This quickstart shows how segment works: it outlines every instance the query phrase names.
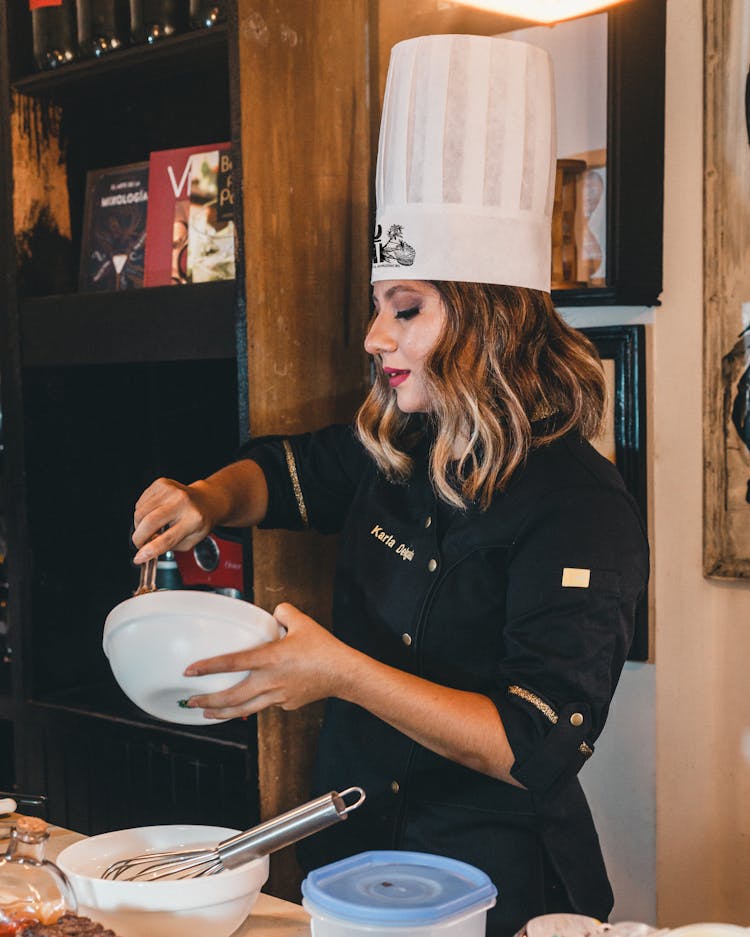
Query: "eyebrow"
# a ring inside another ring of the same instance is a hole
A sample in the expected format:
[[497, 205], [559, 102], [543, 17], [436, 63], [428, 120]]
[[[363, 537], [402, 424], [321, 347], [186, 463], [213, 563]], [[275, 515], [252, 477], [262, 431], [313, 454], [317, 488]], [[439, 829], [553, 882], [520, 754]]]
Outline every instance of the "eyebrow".
[[[395, 285], [387, 289], [383, 297], [384, 301], [390, 300], [393, 296], [399, 292], [409, 292], [421, 297], [422, 293], [418, 288], [409, 287], [399, 284], [395, 284]], [[376, 307], [380, 303], [375, 296], [373, 296], [373, 303]]]

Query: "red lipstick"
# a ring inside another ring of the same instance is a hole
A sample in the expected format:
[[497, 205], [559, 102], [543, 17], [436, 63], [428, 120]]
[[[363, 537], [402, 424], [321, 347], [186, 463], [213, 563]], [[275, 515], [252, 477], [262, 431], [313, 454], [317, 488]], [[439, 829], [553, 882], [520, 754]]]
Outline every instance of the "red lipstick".
[[394, 388], [398, 386], [408, 378], [410, 374], [410, 370], [403, 370], [392, 368], [384, 367], [383, 370], [388, 380], [391, 387]]

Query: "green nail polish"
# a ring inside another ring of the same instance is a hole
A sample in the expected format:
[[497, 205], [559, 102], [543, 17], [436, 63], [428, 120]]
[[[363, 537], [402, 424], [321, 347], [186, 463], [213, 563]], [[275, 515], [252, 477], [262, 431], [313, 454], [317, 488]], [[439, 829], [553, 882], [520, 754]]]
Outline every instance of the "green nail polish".
[[179, 707], [184, 709], [185, 708], [189, 708], [189, 698], [185, 698], [187, 699], [181, 699], [177, 701]]

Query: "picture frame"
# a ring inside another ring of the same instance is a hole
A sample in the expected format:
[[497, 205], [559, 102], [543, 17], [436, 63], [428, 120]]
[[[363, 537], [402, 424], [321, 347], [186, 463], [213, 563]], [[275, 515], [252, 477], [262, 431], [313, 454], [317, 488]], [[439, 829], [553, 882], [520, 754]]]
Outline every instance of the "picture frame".
[[[644, 325], [619, 325], [615, 326], [589, 327], [579, 329], [594, 345], [602, 361], [607, 379], [608, 399], [604, 433], [601, 438], [591, 441], [602, 454], [615, 464], [639, 509], [645, 526], [648, 519], [647, 490], [645, 330]], [[649, 656], [648, 590], [640, 599], [636, 613], [635, 634], [628, 657], [632, 661], [647, 661]]]
[[740, 580], [750, 580], [750, 273], [750, 56], [742, 39], [750, 28], [750, 7], [742, 0], [705, 0], [704, 106], [705, 134], [703, 194], [704, 221], [703, 436], [704, 462], [703, 485], [703, 572], [706, 577]]

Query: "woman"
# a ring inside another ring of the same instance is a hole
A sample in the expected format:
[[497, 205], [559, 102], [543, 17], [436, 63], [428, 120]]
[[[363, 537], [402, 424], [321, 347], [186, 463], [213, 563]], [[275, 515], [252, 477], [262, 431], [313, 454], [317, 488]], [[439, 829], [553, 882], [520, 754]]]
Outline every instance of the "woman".
[[[605, 392], [602, 371], [591, 345], [557, 316], [549, 295], [549, 131], [538, 113], [533, 123], [546, 155], [533, 169], [541, 220], [534, 221], [529, 179], [518, 174], [518, 198], [527, 205], [514, 219], [490, 186], [483, 212], [450, 187], [450, 161], [472, 188], [466, 165], [477, 149], [465, 125], [440, 148], [442, 193], [451, 201], [439, 230], [432, 221], [436, 200], [414, 178], [420, 128], [451, 128], [453, 82], [465, 106], [468, 81], [493, 87], [492, 102], [474, 111], [490, 117], [515, 80], [537, 109], [547, 63], [518, 43], [473, 37], [429, 37], [396, 46], [386, 96], [378, 172], [378, 218], [373, 268], [374, 316], [364, 345], [376, 363], [377, 378], [352, 427], [338, 426], [291, 438], [268, 437], [250, 442], [239, 462], [189, 486], [161, 478], [141, 496], [135, 511], [137, 563], [168, 549], [189, 549], [218, 524], [317, 529], [341, 534], [331, 632], [288, 603], [273, 612], [288, 633], [282, 642], [191, 664], [188, 674], [252, 670], [235, 689], [190, 700], [216, 718], [248, 715], [273, 704], [291, 710], [314, 700], [328, 700], [317, 759], [315, 792], [355, 783], [367, 790], [367, 804], [348, 820], [302, 843], [300, 859], [307, 870], [367, 849], [397, 848], [446, 854], [483, 868], [499, 888], [498, 904], [488, 917], [488, 934], [510, 935], [532, 916], [560, 909], [606, 918], [613, 900], [592, 820], [575, 774], [593, 751], [632, 638], [634, 610], [647, 578], [647, 546], [637, 511], [615, 469], [585, 441], [600, 425]], [[407, 140], [409, 185], [402, 185], [387, 158]], [[500, 136], [524, 155], [534, 151], [526, 117], [525, 132]], [[447, 92], [434, 121], [436, 76], [442, 67]], [[397, 226], [401, 250], [383, 250], [381, 233]], [[389, 128], [400, 123], [409, 130], [395, 137]], [[409, 280], [393, 275], [408, 266]]]

